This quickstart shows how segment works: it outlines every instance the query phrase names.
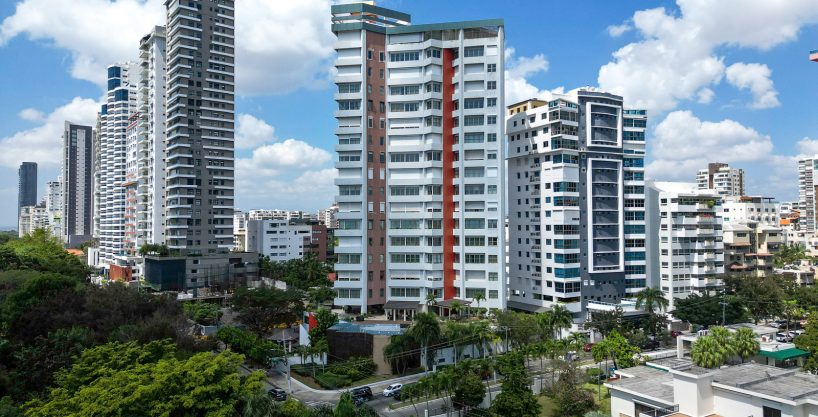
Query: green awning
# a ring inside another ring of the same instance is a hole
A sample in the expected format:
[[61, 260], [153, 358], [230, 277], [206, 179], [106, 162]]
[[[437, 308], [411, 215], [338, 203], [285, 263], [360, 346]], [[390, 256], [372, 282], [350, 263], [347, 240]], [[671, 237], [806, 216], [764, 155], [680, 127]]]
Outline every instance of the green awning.
[[780, 361], [802, 357], [808, 356], [810, 354], [803, 350], [796, 348], [791, 348], [782, 350], [774, 351], [760, 351], [760, 355], [772, 358]]

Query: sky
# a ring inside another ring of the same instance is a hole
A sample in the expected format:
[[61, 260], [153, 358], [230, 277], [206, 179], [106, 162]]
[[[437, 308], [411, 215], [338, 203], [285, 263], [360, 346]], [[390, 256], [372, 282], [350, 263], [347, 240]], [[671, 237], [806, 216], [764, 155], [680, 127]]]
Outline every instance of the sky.
[[[596, 86], [623, 96], [627, 105], [649, 110], [647, 177], [659, 180], [694, 181], [696, 171], [712, 161], [726, 162], [747, 172], [747, 194], [777, 197], [781, 202], [797, 199], [797, 157], [818, 154], [818, 63], [808, 61], [809, 50], [818, 49], [818, 0], [726, 0], [626, 1], [591, 0], [579, 2], [531, 0], [382, 0], [376, 4], [411, 14], [413, 23], [499, 18], [506, 22], [506, 103], [553, 94], [583, 86]], [[334, 197], [334, 111], [332, 75], [334, 37], [330, 29], [330, 0], [238, 0], [236, 9], [237, 81], [237, 209], [272, 208], [313, 211], [330, 205]], [[0, 226], [16, 225], [17, 168], [22, 161], [39, 162], [39, 195], [43, 196], [46, 182], [57, 178], [60, 168], [62, 127], [65, 120], [93, 125], [104, 92], [105, 66], [137, 58], [138, 39], [164, 20], [163, 0], [5, 0], [0, 3], [0, 196]]]

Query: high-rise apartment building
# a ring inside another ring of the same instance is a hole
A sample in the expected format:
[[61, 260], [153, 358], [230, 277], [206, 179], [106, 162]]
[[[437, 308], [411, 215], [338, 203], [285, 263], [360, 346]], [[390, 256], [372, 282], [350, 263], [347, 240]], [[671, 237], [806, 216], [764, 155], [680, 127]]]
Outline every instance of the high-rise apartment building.
[[332, 6], [332, 30], [336, 34], [337, 136], [338, 195], [335, 303], [356, 310], [382, 309], [412, 314], [431, 295], [443, 306], [457, 298], [467, 303], [482, 295], [481, 307], [505, 308], [503, 208], [503, 113], [504, 32], [502, 20], [492, 20], [412, 25], [407, 14], [363, 3]]
[[799, 196], [798, 207], [800, 214], [799, 226], [801, 231], [810, 234], [816, 232], [816, 202], [815, 198], [816, 194], [815, 185], [816, 187], [815, 175], [818, 164], [818, 154], [812, 157], [798, 160], [799, 190]]
[[648, 182], [646, 186], [646, 206], [649, 217], [647, 221], [648, 265], [651, 286], [660, 288], [669, 302], [668, 312], [674, 308], [676, 300], [685, 298], [694, 293], [698, 294], [712, 292], [724, 285], [721, 277], [724, 273], [724, 250], [722, 224], [722, 197], [713, 189], [699, 190], [697, 183], [663, 182]]
[[721, 215], [723, 222], [723, 233], [725, 268], [726, 273], [752, 274], [758, 277], [773, 273], [773, 256], [786, 241], [786, 233], [780, 224], [780, 205], [772, 198], [753, 196], [743, 196], [741, 197], [727, 197], [723, 200]]
[[318, 221], [324, 225], [328, 228], [333, 229], [337, 228], [338, 224], [337, 218], [338, 206], [334, 205], [325, 209], [320, 209], [318, 212]]
[[202, 254], [228, 252], [233, 246], [234, 172], [234, 115], [235, 95], [234, 0], [166, 0], [167, 21], [167, 65], [166, 116], [165, 241], [170, 248], [185, 254]]
[[23, 162], [18, 169], [18, 210], [25, 206], [33, 206], [37, 204], [37, 163], [33, 162]]
[[698, 171], [696, 179], [698, 190], [705, 190], [711, 189], [716, 191], [720, 196], [730, 196], [739, 197], [745, 195], [744, 169], [732, 168], [727, 164], [715, 162], [717, 163], [709, 163], [707, 169], [703, 169]]
[[267, 257], [274, 262], [283, 262], [294, 259], [301, 259], [310, 254], [314, 254], [320, 261], [326, 261], [328, 256], [329, 238], [326, 226], [315, 222], [299, 221], [295, 220], [291, 221], [279, 219], [269, 219], [265, 220], [247, 220], [245, 224], [245, 241], [241, 244], [245, 251], [256, 252]]
[[165, 244], [164, 232], [165, 200], [165, 129], [166, 81], [165, 77], [166, 57], [166, 46], [165, 27], [157, 26], [140, 40], [140, 57], [139, 68], [140, 76], [137, 95], [137, 114], [136, 179], [137, 183], [136, 196], [138, 202], [136, 210], [136, 247], [146, 243], [155, 244]]
[[533, 99], [510, 105], [506, 121], [508, 156], [508, 267], [509, 307], [529, 311], [540, 311], [559, 303], [570, 310], [578, 322], [598, 306], [609, 307], [646, 287], [646, 255], [644, 169], [646, 111], [626, 108], [622, 97], [590, 88], [580, 88], [563, 95], [555, 95], [548, 101]]
[[127, 261], [127, 254], [125, 250], [125, 227], [126, 188], [133, 182], [126, 183], [127, 127], [132, 124], [131, 115], [136, 107], [136, 82], [139, 76], [133, 63], [110, 65], [107, 69], [107, 88], [106, 101], [99, 115], [98, 144], [99, 172], [97, 177], [99, 190], [99, 205], [98, 209], [99, 223], [99, 242], [100, 266], [107, 267], [113, 264], [124, 265]]
[[37, 229], [41, 229], [50, 230], [49, 219], [48, 213], [44, 200], [38, 204], [33, 206], [25, 206], [21, 208], [18, 218], [18, 236], [22, 237], [32, 232]]
[[66, 121], [63, 137], [62, 185], [62, 241], [72, 248], [92, 238], [93, 224], [94, 174], [93, 170], [95, 161], [94, 155], [92, 127], [77, 125]]
[[49, 181], [46, 188], [45, 205], [48, 216], [49, 229], [54, 237], [62, 238], [62, 179], [61, 177], [54, 181]]

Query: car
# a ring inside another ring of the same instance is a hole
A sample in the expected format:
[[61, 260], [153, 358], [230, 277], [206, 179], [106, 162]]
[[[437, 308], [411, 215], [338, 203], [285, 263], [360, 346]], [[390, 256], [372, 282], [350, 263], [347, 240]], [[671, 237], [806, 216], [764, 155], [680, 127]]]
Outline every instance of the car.
[[351, 390], [350, 393], [355, 404], [358, 405], [372, 398], [373, 394], [371, 388], [368, 386], [361, 386], [363, 387], [358, 387]]
[[390, 385], [384, 389], [383, 394], [384, 397], [389, 397], [395, 394], [401, 390], [403, 386], [404, 385], [400, 383], [396, 383], [391, 385]]
[[784, 343], [788, 343], [793, 341], [793, 337], [788, 334], [784, 332], [780, 332], [776, 334], [776, 341]]
[[592, 349], [594, 345], [594, 343], [586, 343], [585, 345], [584, 343], [583, 350], [585, 352], [591, 352]]
[[268, 396], [276, 401], [286, 401], [287, 398], [287, 394], [285, 390], [278, 388], [273, 388], [269, 390], [268, 391]]
[[674, 330], [672, 331], [671, 332], [671, 337], [675, 338], [681, 335], [682, 333], [680, 331]]

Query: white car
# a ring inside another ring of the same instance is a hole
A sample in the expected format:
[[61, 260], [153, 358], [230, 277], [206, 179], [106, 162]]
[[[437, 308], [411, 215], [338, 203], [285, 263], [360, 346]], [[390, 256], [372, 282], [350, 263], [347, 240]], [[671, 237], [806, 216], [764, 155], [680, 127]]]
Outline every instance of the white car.
[[384, 397], [389, 397], [395, 394], [400, 391], [403, 385], [404, 384], [397, 383], [395, 384], [390, 385], [384, 389], [383, 394]]

